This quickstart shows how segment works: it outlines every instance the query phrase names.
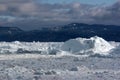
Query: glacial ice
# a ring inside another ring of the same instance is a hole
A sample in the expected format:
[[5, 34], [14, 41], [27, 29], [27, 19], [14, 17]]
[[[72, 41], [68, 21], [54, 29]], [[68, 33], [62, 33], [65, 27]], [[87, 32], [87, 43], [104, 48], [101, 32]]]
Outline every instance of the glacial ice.
[[[115, 80], [120, 80], [120, 67], [119, 69], [120, 63], [120, 42], [108, 42], [101, 38], [96, 36], [97, 37], [92, 37], [88, 39], [84, 38], [78, 38], [69, 40], [65, 42], [21, 42], [17, 41], [13, 42], [0, 42], [0, 80]], [[95, 55], [95, 58], [94, 55], [95, 53], [100, 54], [100, 57]], [[94, 54], [91, 56], [92, 55], [88, 56], [89, 53]], [[81, 55], [75, 55], [77, 54], [83, 54]], [[103, 55], [102, 57], [101, 59], [101, 55]], [[40, 55], [43, 54], [45, 55]]]
[[102, 55], [106, 55], [109, 54], [109, 50], [110, 51], [114, 48], [114, 44], [113, 46], [108, 42], [106, 41], [102, 38], [95, 36], [96, 37], [92, 37], [88, 39], [85, 38], [81, 38], [71, 39], [65, 42], [21, 42], [17, 41], [13, 42], [0, 42], [0, 53], [3, 54], [8, 54], [15, 53], [13, 54], [20, 53], [18, 54], [30, 53], [34, 53], [46, 55], [46, 54], [49, 55], [54, 55], [59, 54], [64, 55], [65, 53], [65, 55], [69, 53], [70, 54], [83, 54], [81, 55], [86, 54], [90, 54], [92, 53], [93, 55], [97, 53], [98, 54]]
[[95, 36], [96, 37], [91, 37], [90, 39], [82, 38], [78, 38], [69, 40], [64, 43], [61, 48], [63, 51], [67, 51], [71, 53], [75, 53], [73, 54], [78, 53], [82, 53], [80, 54], [84, 53], [82, 54], [87, 53], [91, 53], [96, 54], [96, 53], [105, 55], [108, 54], [109, 51], [115, 47], [113, 46], [103, 39], [99, 37]]

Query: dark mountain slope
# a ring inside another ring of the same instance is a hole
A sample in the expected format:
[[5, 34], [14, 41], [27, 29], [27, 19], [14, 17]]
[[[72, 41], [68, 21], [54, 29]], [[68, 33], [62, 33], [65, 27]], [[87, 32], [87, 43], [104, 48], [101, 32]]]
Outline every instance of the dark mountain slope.
[[120, 41], [120, 26], [108, 25], [102, 25], [96, 24], [92, 25], [80, 23], [73, 23], [66, 25], [57, 27], [49, 28], [44, 28], [40, 30], [27, 31], [23, 31], [18, 28], [11, 28], [7, 27], [3, 29], [1, 27], [0, 30], [0, 41], [17, 41], [15, 40], [21, 41], [25, 41], [29, 42], [33, 41], [50, 42], [58, 42], [65, 41], [72, 38], [82, 37], [86, 38], [94, 36], [98, 36], [102, 37], [107, 40], [110, 41]]

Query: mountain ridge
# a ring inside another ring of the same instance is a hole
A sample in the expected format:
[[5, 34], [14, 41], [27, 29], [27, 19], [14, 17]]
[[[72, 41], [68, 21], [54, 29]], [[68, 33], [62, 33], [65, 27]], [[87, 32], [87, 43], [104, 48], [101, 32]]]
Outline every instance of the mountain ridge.
[[36, 30], [26, 31], [19, 29], [21, 28], [13, 27], [6, 27], [5, 26], [3, 31], [2, 29], [3, 27], [0, 27], [0, 41], [19, 41], [30, 42], [34, 41], [47, 42], [60, 42], [75, 38], [80, 37], [87, 38], [95, 36], [99, 36], [104, 38], [105, 39], [109, 41], [120, 41], [120, 33], [119, 35], [120, 31], [120, 26], [110, 25], [92, 24], [76, 23], [72, 23], [70, 24], [69, 24], [62, 26], [50, 28], [41, 28], [40, 30]]

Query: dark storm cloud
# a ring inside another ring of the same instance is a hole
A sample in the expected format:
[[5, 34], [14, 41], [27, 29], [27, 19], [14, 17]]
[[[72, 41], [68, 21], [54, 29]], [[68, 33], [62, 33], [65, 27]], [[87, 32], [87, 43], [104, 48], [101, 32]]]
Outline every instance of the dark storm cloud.
[[48, 4], [38, 3], [37, 0], [0, 0], [0, 24], [12, 26], [18, 26], [22, 28], [27, 29], [29, 26], [29, 29], [36, 29], [40, 27], [46, 27], [50, 26], [59, 25], [65, 24], [73, 22], [95, 23], [112, 24], [120, 25], [120, 7], [120, 3], [119, 1], [112, 5], [108, 6], [102, 6], [93, 5], [81, 4], [77, 2], [65, 4]]

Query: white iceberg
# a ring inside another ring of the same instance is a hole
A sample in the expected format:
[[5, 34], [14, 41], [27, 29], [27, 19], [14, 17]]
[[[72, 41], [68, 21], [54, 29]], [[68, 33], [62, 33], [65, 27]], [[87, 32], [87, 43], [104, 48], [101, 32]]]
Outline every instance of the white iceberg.
[[99, 54], [107, 55], [110, 50], [114, 48], [112, 45], [111, 45], [106, 41], [102, 38], [95, 36], [96, 37], [92, 37], [89, 39], [84, 38], [80, 38], [72, 39], [67, 41], [62, 45], [61, 50], [76, 54], [76, 53], [79, 54], [77, 53], [85, 54], [83, 53], [88, 53], [92, 52], [94, 54], [98, 53]]
[[84, 38], [78, 38], [69, 40], [65, 42], [21, 42], [17, 41], [13, 42], [0, 42], [0, 54], [9, 54], [14, 53], [23, 54], [28, 53], [33, 54], [35, 53], [44, 55], [48, 54], [46, 55], [57, 55], [55, 54], [64, 55], [68, 55], [72, 53], [72, 55], [76, 54], [80, 54], [80, 53], [85, 55], [85, 53], [89, 54], [93, 54], [93, 55], [97, 53], [101, 55], [101, 54], [105, 55], [110, 53], [108, 52], [115, 47], [114, 46], [113, 44], [117, 45], [115, 44], [117, 43], [113, 43], [111, 44], [103, 39], [99, 37], [95, 36], [96, 37], [92, 37], [88, 39]]

